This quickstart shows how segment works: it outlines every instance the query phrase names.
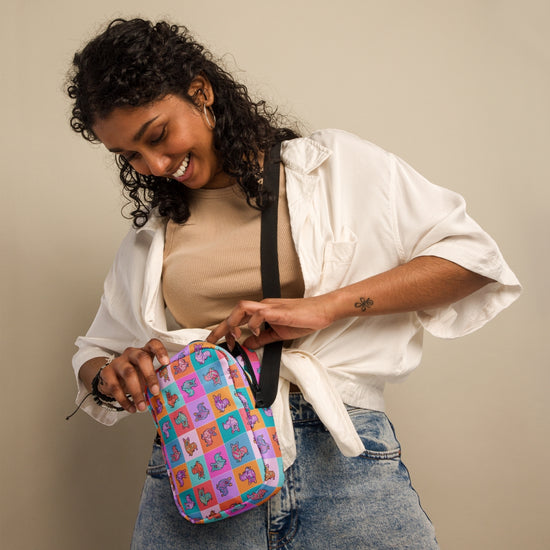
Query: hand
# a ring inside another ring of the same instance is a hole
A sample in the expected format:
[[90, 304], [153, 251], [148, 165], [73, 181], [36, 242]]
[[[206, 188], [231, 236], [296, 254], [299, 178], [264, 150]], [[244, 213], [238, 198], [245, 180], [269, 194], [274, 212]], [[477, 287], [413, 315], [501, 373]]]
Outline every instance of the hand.
[[[330, 311], [330, 301], [327, 295], [317, 297], [294, 299], [265, 299], [260, 302], [248, 301], [240, 301], [228, 317], [208, 335], [207, 341], [215, 343], [224, 336], [231, 348], [235, 340], [241, 337], [241, 326], [246, 324], [253, 334], [242, 343], [246, 346], [255, 349], [274, 341], [295, 339], [325, 328], [331, 324], [334, 320]], [[271, 326], [266, 330], [261, 330], [261, 326], [265, 321]]]
[[[153, 395], [157, 395], [160, 390], [152, 359], [157, 358], [161, 365], [169, 364], [169, 356], [163, 344], [158, 339], [151, 339], [143, 348], [128, 348], [101, 371], [99, 390], [107, 396], [114, 397], [121, 406], [131, 414], [137, 410], [144, 411], [147, 407], [144, 396], [147, 386]], [[131, 401], [127, 396], [131, 395]]]

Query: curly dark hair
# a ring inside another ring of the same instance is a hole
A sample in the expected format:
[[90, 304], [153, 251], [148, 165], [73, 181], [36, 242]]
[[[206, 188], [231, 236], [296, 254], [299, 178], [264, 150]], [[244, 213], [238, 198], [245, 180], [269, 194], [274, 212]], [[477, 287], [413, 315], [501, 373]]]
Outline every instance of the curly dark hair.
[[[73, 129], [90, 142], [99, 142], [92, 129], [94, 123], [110, 114], [115, 108], [127, 106], [143, 106], [169, 95], [176, 95], [196, 106], [187, 93], [193, 79], [200, 75], [207, 78], [212, 87], [215, 99], [213, 109], [216, 119], [214, 134], [214, 146], [220, 157], [223, 171], [235, 178], [246, 195], [249, 206], [261, 209], [269, 201], [258, 182], [262, 177], [258, 156], [277, 141], [298, 137], [298, 130], [284, 126], [284, 119], [274, 110], [269, 109], [264, 101], [253, 102], [245, 86], [235, 81], [231, 75], [213, 60], [211, 53], [193, 39], [185, 27], [162, 22], [154, 23], [141, 19], [116, 19], [74, 56], [67, 92], [74, 101], [70, 122]], [[117, 155], [117, 162], [125, 194], [134, 207], [130, 214], [136, 227], [141, 227], [146, 223], [153, 208], [157, 207], [160, 215], [181, 224], [190, 217], [186, 188], [167, 178], [140, 175], [123, 156]]]

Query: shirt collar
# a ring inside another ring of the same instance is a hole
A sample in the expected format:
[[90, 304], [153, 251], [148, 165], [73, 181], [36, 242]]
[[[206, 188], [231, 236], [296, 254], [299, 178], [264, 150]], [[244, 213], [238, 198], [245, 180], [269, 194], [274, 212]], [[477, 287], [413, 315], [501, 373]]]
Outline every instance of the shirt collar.
[[290, 169], [303, 174], [308, 174], [317, 168], [332, 154], [330, 150], [317, 142], [307, 137], [303, 137], [283, 142], [281, 148], [281, 156], [284, 166]]
[[[330, 150], [317, 142], [307, 137], [303, 137], [290, 140], [283, 142], [281, 146], [281, 158], [285, 167], [302, 174], [308, 174], [317, 168], [332, 154]], [[146, 224], [136, 230], [136, 233], [143, 231], [154, 233], [165, 226], [165, 220], [158, 215], [157, 209], [153, 209]]]

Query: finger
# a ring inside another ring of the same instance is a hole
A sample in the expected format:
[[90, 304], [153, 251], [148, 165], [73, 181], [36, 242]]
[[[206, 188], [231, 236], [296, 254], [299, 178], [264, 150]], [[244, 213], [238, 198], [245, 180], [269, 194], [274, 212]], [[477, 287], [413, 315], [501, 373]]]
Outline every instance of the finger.
[[[277, 308], [272, 306], [283, 301], [279, 299], [265, 299], [261, 302], [247, 301], [240, 301], [235, 307], [229, 316], [208, 335], [207, 342], [214, 343], [224, 337], [228, 343], [234, 339], [239, 339], [242, 333], [240, 327], [247, 322], [249, 330], [257, 337], [260, 333], [262, 324], [267, 320], [271, 320], [271, 322], [278, 322]], [[271, 319], [267, 319], [267, 312], [271, 313]]]
[[226, 340], [227, 346], [230, 352], [232, 352], [235, 346], [235, 339], [233, 335], [231, 334], [227, 334], [226, 336]]
[[160, 364], [164, 366], [170, 363], [170, 359], [168, 353], [163, 343], [155, 338], [148, 341], [147, 343], [142, 349], [148, 353], [153, 357], [156, 357]]
[[262, 309], [252, 315], [248, 321], [248, 328], [255, 336], [259, 336], [261, 332], [263, 324], [268, 320], [266, 315], [267, 311], [266, 309]]
[[290, 313], [285, 306], [280, 304], [267, 304], [250, 316], [248, 323], [248, 327], [253, 334], [257, 337], [261, 336], [261, 342], [266, 343], [273, 341], [281, 340], [286, 338], [280, 336], [280, 331], [277, 329], [270, 331], [262, 330], [265, 324], [271, 325], [271, 327], [282, 327], [302, 328], [299, 321], [290, 317]]
[[228, 329], [227, 325], [224, 321], [210, 333], [206, 339], [209, 343], [216, 344], [220, 339], [225, 337], [225, 339], [230, 349], [232, 349], [236, 340], [240, 339], [242, 333], [240, 328], [238, 326], [232, 331]]
[[[120, 385], [125, 394], [130, 394], [131, 398], [138, 410], [142, 411], [146, 410], [147, 406], [142, 385], [141, 373], [145, 370], [150, 369], [154, 373], [151, 356], [142, 349], [135, 349], [129, 356], [129, 361], [117, 366], [116, 372], [119, 379]], [[143, 375], [144, 379], [147, 376]]]
[[243, 342], [243, 346], [247, 347], [251, 349], [257, 349], [268, 344], [273, 342], [282, 340], [282, 338], [277, 334], [271, 326], [266, 330], [262, 331], [257, 335], [253, 335], [249, 337]]
[[[159, 395], [160, 390], [156, 373], [152, 362], [144, 361], [142, 365], [140, 362], [140, 372], [147, 386], [153, 395]], [[161, 341], [157, 339], [152, 339], [144, 346], [144, 350], [156, 357], [161, 365], [167, 365], [170, 363], [170, 359], [165, 347]]]
[[133, 402], [129, 400], [125, 392], [119, 387], [114, 391], [113, 396], [119, 404], [122, 407], [128, 412], [134, 414], [137, 409]]
[[237, 330], [241, 326], [248, 322], [250, 317], [255, 313], [266, 306], [260, 302], [241, 300], [235, 307], [225, 321], [230, 332]]
[[257, 309], [262, 307], [259, 302], [241, 301], [235, 307], [227, 318], [211, 332], [207, 338], [207, 341], [211, 343], [215, 343], [222, 338], [231, 335], [237, 339], [241, 337], [241, 331], [239, 327], [247, 322], [251, 313]]
[[226, 321], [224, 321], [214, 329], [211, 332], [205, 340], [210, 343], [215, 344], [222, 338], [228, 334], [231, 335], [231, 331], [228, 330]]
[[121, 386], [119, 378], [115, 370], [116, 365], [112, 367], [112, 364], [102, 370], [100, 376], [100, 391], [105, 395], [109, 397], [113, 397], [119, 404], [122, 407], [127, 411], [131, 413], [136, 413], [136, 408], [132, 402], [127, 398], [125, 389]]

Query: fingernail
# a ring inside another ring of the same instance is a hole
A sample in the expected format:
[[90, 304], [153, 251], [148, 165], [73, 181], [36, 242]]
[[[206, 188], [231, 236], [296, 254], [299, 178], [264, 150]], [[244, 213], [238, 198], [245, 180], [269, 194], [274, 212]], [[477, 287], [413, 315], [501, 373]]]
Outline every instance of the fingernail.
[[146, 408], [146, 404], [144, 402], [140, 402], [138, 405], [138, 409], [143, 412]]
[[151, 389], [152, 394], [156, 396], [157, 395], [159, 394], [160, 390], [159, 386], [157, 385], [153, 385]]
[[134, 412], [135, 414], [136, 410], [135, 406], [131, 406], [129, 410], [129, 412], [133, 414]]

